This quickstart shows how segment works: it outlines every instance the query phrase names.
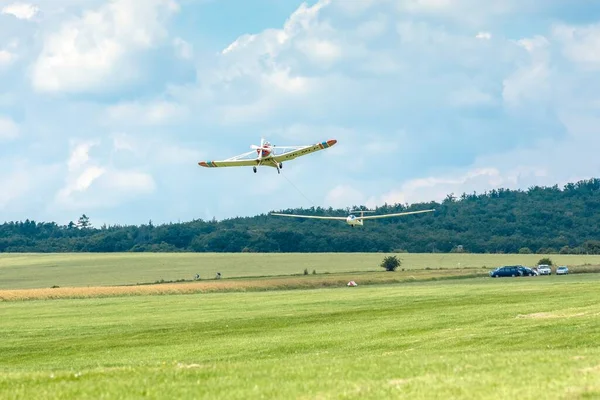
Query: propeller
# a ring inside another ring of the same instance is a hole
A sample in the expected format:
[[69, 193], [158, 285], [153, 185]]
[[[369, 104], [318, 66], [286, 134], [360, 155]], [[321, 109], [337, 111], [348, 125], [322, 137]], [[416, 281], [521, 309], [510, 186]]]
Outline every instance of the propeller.
[[264, 138], [261, 138], [261, 145], [259, 146], [253, 144], [249, 147], [252, 149], [259, 149], [263, 147], [264, 142]]
[[253, 145], [249, 146], [253, 149], [261, 149], [261, 151], [258, 152], [258, 160], [260, 161], [262, 158], [262, 149], [264, 144], [264, 138], [261, 138], [261, 142], [260, 147], [255, 145]]

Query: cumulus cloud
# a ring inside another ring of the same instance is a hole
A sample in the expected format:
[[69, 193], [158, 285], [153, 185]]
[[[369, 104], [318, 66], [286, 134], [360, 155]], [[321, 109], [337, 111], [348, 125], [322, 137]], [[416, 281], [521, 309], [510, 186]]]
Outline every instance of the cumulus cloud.
[[0, 12], [3, 14], [11, 15], [18, 19], [27, 20], [31, 20], [39, 13], [39, 9], [36, 5], [25, 3], [13, 3], [3, 7]]
[[586, 26], [571, 26], [564, 24], [558, 24], [553, 29], [553, 36], [560, 42], [564, 55], [570, 60], [583, 68], [588, 69], [596, 70], [600, 69], [600, 23]]
[[[498, 94], [492, 82], [505, 77], [514, 70], [515, 57], [520, 57], [517, 44], [509, 41], [500, 41], [492, 45], [490, 40], [478, 40], [475, 32], [467, 35], [452, 32], [441, 26], [418, 20], [401, 19], [393, 26], [395, 8], [391, 2], [375, 1], [363, 7], [377, 7], [375, 14], [368, 14], [362, 19], [344, 2], [319, 1], [312, 6], [303, 4], [288, 18], [280, 29], [267, 29], [262, 32], [243, 35], [224, 48], [214, 69], [201, 68], [198, 72], [200, 83], [196, 96], [209, 107], [211, 117], [219, 123], [238, 124], [254, 123], [285, 114], [293, 119], [291, 110], [298, 110], [310, 119], [331, 120], [343, 114], [347, 118], [348, 110], [361, 110], [352, 116], [366, 115], [373, 117], [375, 105], [385, 113], [396, 107], [411, 107], [423, 109], [443, 103], [445, 99], [462, 107], [493, 103]], [[490, 38], [483, 30], [479, 37]]]
[[528, 55], [527, 59], [510, 75], [503, 80], [503, 98], [506, 104], [513, 107], [518, 106], [537, 104], [550, 100], [552, 97], [550, 92], [552, 83], [552, 68], [550, 62], [550, 43], [546, 37], [538, 35], [531, 38], [524, 38], [517, 41], [518, 45], [525, 49]]
[[[590, 131], [591, 123], [600, 123], [600, 117], [592, 120], [576, 117], [565, 121], [570, 136], [561, 140], [545, 140], [530, 148], [521, 148], [480, 158], [467, 168], [454, 168], [450, 171], [423, 178], [411, 179], [378, 197], [370, 198], [369, 202], [373, 205], [403, 203], [424, 202], [433, 200], [442, 201], [447, 195], [453, 193], [457, 198], [463, 193], [479, 193], [500, 188], [523, 189], [538, 185], [563, 185], [567, 183], [598, 176], [600, 172], [600, 162], [595, 155], [597, 147], [600, 143], [600, 129], [593, 127]], [[575, 154], [579, 161], [566, 168], [564, 162], [568, 160], [572, 161]]]
[[[38, 95], [4, 89], [0, 103], [15, 114], [6, 114], [26, 135], [3, 135], [24, 138], [9, 143], [13, 152], [31, 136], [27, 153], [46, 160], [62, 156], [58, 177], [47, 182], [56, 202], [49, 202], [56, 211], [103, 207], [115, 222], [124, 215], [147, 220], [146, 213], [156, 213], [153, 219], [197, 217], [197, 198], [205, 194], [201, 213], [222, 218], [302, 205], [345, 206], [443, 199], [446, 194], [486, 190], [499, 186], [521, 187], [586, 177], [600, 172], [593, 149], [597, 147], [600, 82], [597, 78], [597, 24], [582, 25], [573, 20], [561, 22], [563, 1], [509, 0], [501, 2], [425, 0], [318, 1], [300, 5], [289, 17], [229, 41], [205, 47], [208, 27], [197, 26], [189, 30], [176, 3], [165, 0], [85, 0], [37, 0], [44, 13], [38, 24], [27, 24], [2, 15], [2, 21], [28, 31], [17, 47], [6, 47], [6, 38], [0, 36], [0, 65], [30, 60], [35, 49], [37, 57], [28, 70], [34, 90], [72, 96], [53, 96], [52, 103]], [[299, 145], [334, 138], [339, 141], [336, 147], [289, 162], [280, 176], [272, 169], [202, 169], [197, 160], [226, 158], [247, 150], [263, 136], [280, 145]], [[18, 86], [20, 69], [2, 70], [11, 85]], [[86, 140], [74, 144], [66, 158], [64, 142], [74, 134]], [[181, 1], [186, 12], [202, 5]], [[122, 203], [143, 199], [135, 207], [123, 208]], [[179, 70], [195, 65], [195, 77]], [[173, 64], [171, 71], [155, 65], [161, 62]], [[12, 171], [17, 163], [13, 160], [2, 168]], [[161, 84], [142, 85], [155, 77]], [[246, 196], [231, 196], [232, 187]], [[12, 196], [11, 207], [21, 203]]]
[[101, 91], [114, 88], [116, 84], [135, 82], [143, 72], [135, 63], [135, 56], [141, 52], [151, 49], [168, 36], [165, 26], [167, 18], [180, 9], [174, 0], [111, 0], [97, 9], [84, 12], [82, 16], [65, 22], [58, 30], [45, 36], [41, 53], [33, 66], [31, 78], [33, 86], [36, 90], [48, 92], [76, 92]]
[[104, 208], [114, 206], [137, 196], [151, 194], [155, 189], [155, 182], [151, 175], [140, 171], [115, 168], [111, 165], [103, 165], [89, 155], [92, 148], [100, 145], [100, 141], [85, 141], [74, 144], [67, 162], [67, 175], [65, 185], [56, 193], [55, 204], [59, 207], [70, 209], [81, 209]]
[[[293, 108], [305, 118], [326, 120], [328, 126], [352, 124], [358, 128], [340, 132], [340, 144], [353, 150], [336, 150], [342, 153], [331, 165], [355, 173], [369, 175], [365, 170], [377, 171], [380, 186], [373, 191], [381, 194], [378, 201], [417, 201], [442, 198], [451, 191], [485, 190], [503, 185], [521, 185], [550, 181], [554, 168], [534, 155], [546, 150], [539, 143], [565, 140], [568, 144], [570, 135], [561, 119], [557, 96], [561, 75], [569, 66], [556, 64], [554, 39], [560, 37], [564, 48], [575, 37], [580, 37], [589, 51], [587, 63], [593, 62], [593, 36], [581, 28], [577, 33], [559, 28], [513, 41], [494, 36], [479, 23], [478, 30], [452, 30], [426, 20], [400, 18], [392, 41], [387, 20], [381, 13], [382, 8], [392, 3], [384, 1], [362, 2], [360, 10], [375, 8], [378, 14], [367, 14], [363, 20], [359, 13], [346, 3], [318, 2], [312, 7], [304, 5], [292, 14], [281, 29], [271, 29], [241, 37], [223, 50], [223, 74], [213, 74], [214, 83], [230, 88], [251, 88], [262, 94], [233, 107], [230, 103], [227, 108], [237, 123], [253, 123], [275, 118], [287, 120], [282, 104]], [[440, 18], [452, 8], [468, 13], [465, 19], [484, 14], [483, 21], [493, 22], [494, 17], [509, 15], [519, 7], [518, 1], [499, 5], [469, 1], [407, 1], [396, 3], [400, 11], [414, 15], [435, 15]], [[338, 204], [342, 198], [367, 199], [361, 191], [354, 191], [345, 183], [324, 194], [326, 204]], [[264, 79], [278, 70], [304, 84], [302, 90], [276, 91], [283, 86]], [[535, 163], [518, 163], [515, 169], [508, 170], [492, 155], [501, 154], [512, 161], [523, 148], [529, 149]], [[374, 75], [373, 59], [390, 66], [385, 75]], [[352, 138], [366, 133], [365, 124], [382, 133], [362, 141]], [[350, 26], [343, 16], [335, 13], [341, 9], [354, 20]], [[565, 48], [564, 55], [571, 61], [582, 61]], [[295, 138], [308, 137], [307, 130], [297, 130]], [[310, 131], [329, 129], [314, 123]], [[352, 35], [355, 26], [360, 26], [360, 38]], [[476, 108], [487, 114], [477, 115], [470, 111]], [[416, 175], [429, 173], [437, 174], [415, 179]], [[534, 4], [526, 3], [527, 12], [533, 10]], [[359, 180], [356, 185], [369, 184]]]

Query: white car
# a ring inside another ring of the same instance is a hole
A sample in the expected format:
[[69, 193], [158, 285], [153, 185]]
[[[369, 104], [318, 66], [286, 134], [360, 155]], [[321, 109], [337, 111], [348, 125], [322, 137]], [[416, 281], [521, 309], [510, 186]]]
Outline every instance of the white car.
[[537, 268], [540, 275], [551, 275], [552, 273], [551, 268], [549, 265], [541, 264], [543, 265], [538, 265], [538, 267]]
[[569, 273], [569, 270], [567, 266], [559, 266], [556, 271], [556, 274], [559, 275], [565, 275]]

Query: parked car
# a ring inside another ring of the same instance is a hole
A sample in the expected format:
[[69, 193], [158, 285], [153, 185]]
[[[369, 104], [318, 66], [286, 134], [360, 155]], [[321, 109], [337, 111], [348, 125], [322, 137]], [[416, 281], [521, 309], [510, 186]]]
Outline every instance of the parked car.
[[569, 273], [569, 270], [567, 266], [559, 266], [556, 270], [556, 274], [559, 275], [565, 275]]
[[507, 266], [499, 267], [489, 272], [490, 277], [509, 277], [523, 276], [524, 274], [523, 266], [516, 265], [514, 266]]
[[540, 264], [542, 265], [538, 265], [538, 271], [540, 275], [551, 275], [552, 273], [551, 267], [550, 266], [545, 264]]
[[519, 266], [519, 271], [523, 273], [521, 274], [524, 276], [537, 276], [538, 274], [537, 272], [530, 268], [529, 267]]

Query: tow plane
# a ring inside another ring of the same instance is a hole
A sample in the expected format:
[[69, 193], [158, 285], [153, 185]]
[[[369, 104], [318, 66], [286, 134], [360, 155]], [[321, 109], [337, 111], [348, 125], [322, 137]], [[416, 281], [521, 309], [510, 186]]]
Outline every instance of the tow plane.
[[[431, 209], [427, 210], [413, 211], [409, 212], [395, 213], [368, 216], [364, 216], [364, 213], [375, 212], [375, 210], [356, 210], [350, 211], [351, 214], [346, 217], [319, 216], [311, 215], [302, 215], [278, 213], [270, 213], [270, 215], [303, 218], [331, 220], [345, 220], [347, 224], [353, 227], [356, 226], [363, 226], [365, 220], [384, 218], [396, 217], [414, 214], [426, 213], [435, 211], [435, 209]], [[360, 216], [355, 215], [356, 212], [360, 212]]]
[[252, 145], [249, 147], [254, 150], [224, 160], [216, 161], [202, 161], [198, 163], [200, 166], [209, 168], [230, 167], [252, 166], [255, 174], [258, 166], [276, 167], [278, 174], [283, 167], [283, 162], [292, 160], [299, 157], [318, 151], [329, 148], [336, 144], [337, 140], [333, 139], [310, 145], [296, 146], [275, 146], [261, 138], [260, 146]]

